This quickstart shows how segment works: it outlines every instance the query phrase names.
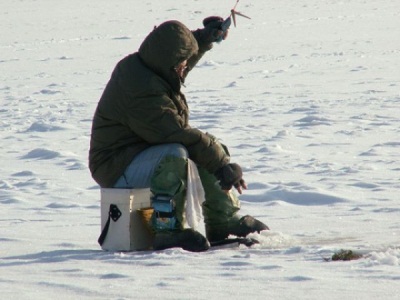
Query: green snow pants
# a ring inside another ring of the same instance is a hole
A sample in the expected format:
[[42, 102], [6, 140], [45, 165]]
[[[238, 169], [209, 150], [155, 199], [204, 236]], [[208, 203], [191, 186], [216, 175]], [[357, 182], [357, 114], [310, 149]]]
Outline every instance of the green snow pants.
[[[188, 167], [186, 158], [168, 156], [163, 158], [155, 170], [151, 180], [150, 189], [154, 195], [167, 195], [173, 198], [175, 214], [177, 220], [175, 229], [182, 229], [182, 225], [185, 221], [185, 216], [184, 212], [187, 184], [187, 171]], [[234, 216], [240, 208], [240, 203], [238, 198], [233, 191], [226, 193], [220, 187], [216, 177], [208, 172], [204, 168], [198, 167], [199, 174], [205, 193], [205, 201], [202, 206], [205, 225], [219, 225], [228, 223]], [[160, 229], [152, 227], [156, 231]]]

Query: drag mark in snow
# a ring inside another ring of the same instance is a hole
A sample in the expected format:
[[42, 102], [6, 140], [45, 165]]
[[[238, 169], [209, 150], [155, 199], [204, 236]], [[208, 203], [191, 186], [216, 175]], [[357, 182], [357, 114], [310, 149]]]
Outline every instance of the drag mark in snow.
[[103, 275], [102, 275], [98, 278], [105, 280], [111, 279], [112, 280], [114, 279], [129, 278], [129, 276], [124, 275], [117, 273], [108, 273]]
[[324, 125], [332, 125], [332, 121], [326, 118], [314, 116], [308, 116], [295, 121], [294, 126], [303, 127], [315, 126]]
[[24, 159], [37, 159], [48, 160], [56, 158], [61, 156], [61, 154], [59, 152], [50, 150], [49, 149], [37, 148], [22, 156], [21, 158]]
[[296, 191], [292, 191], [285, 189], [273, 189], [258, 195], [246, 195], [242, 197], [244, 201], [245, 200], [251, 202], [268, 202], [270, 203], [283, 202], [295, 205], [308, 206], [333, 205], [338, 203], [347, 202], [347, 200], [343, 198], [321, 193], [316, 192]]
[[13, 177], [19, 177], [32, 176], [36, 175], [31, 171], [23, 171], [19, 172], [12, 174]]
[[38, 121], [33, 123], [32, 124], [25, 132], [47, 132], [65, 130], [62, 127], [49, 124], [46, 123], [42, 121]]
[[367, 189], [379, 189], [380, 187], [380, 185], [370, 183], [362, 182], [357, 182], [359, 183], [349, 184], [349, 186], [351, 186]]
[[47, 89], [43, 89], [39, 92], [38, 93], [46, 95], [52, 95], [57, 94], [62, 92], [60, 91], [56, 91]]
[[293, 276], [295, 277], [291, 277], [287, 278], [288, 281], [293, 282], [302, 282], [307, 281], [314, 280], [314, 279], [310, 277], [300, 276]]

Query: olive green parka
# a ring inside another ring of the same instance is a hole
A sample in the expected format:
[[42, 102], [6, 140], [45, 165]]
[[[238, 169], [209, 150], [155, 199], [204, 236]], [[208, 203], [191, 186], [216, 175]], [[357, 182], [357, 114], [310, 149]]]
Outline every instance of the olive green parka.
[[177, 21], [168, 21], [155, 28], [145, 39], [137, 52], [126, 57], [117, 64], [99, 102], [93, 119], [89, 155], [89, 167], [94, 180], [102, 187], [112, 187], [136, 155], [150, 146], [168, 143], [179, 143], [185, 146], [192, 160], [212, 173], [229, 162], [229, 158], [214, 139], [196, 128], [191, 128], [188, 121], [189, 113], [185, 97], [181, 92], [181, 80], [174, 68], [181, 62], [188, 59], [188, 67], [185, 72], [185, 76], [196, 64], [205, 52], [204, 46], [200, 48], [192, 32], [181, 23]]

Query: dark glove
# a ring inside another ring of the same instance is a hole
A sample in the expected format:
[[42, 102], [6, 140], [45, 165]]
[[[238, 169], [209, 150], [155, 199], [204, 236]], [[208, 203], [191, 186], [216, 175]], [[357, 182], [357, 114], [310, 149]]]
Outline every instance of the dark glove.
[[205, 51], [212, 49], [212, 43], [226, 38], [227, 34], [227, 30], [225, 33], [221, 28], [221, 26], [224, 20], [220, 17], [214, 16], [204, 18], [203, 22], [204, 28], [193, 31], [193, 35], [194, 35], [198, 43], [200, 50]]
[[216, 171], [214, 175], [216, 176], [219, 181], [222, 190], [230, 190], [233, 186], [240, 191], [241, 191], [241, 187], [242, 188], [246, 189], [247, 187], [244, 180], [242, 178], [242, 170], [240, 166], [238, 164], [234, 163], [230, 163], [222, 167]]

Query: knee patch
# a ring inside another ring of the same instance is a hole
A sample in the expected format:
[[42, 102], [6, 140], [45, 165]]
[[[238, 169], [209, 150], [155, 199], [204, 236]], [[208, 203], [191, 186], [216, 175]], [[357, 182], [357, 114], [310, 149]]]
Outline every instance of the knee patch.
[[161, 194], [173, 196], [178, 193], [182, 191], [185, 187], [187, 179], [187, 160], [183, 158], [171, 156], [167, 156], [161, 160], [155, 171], [151, 179], [151, 183], [150, 187], [152, 192], [154, 195]]

